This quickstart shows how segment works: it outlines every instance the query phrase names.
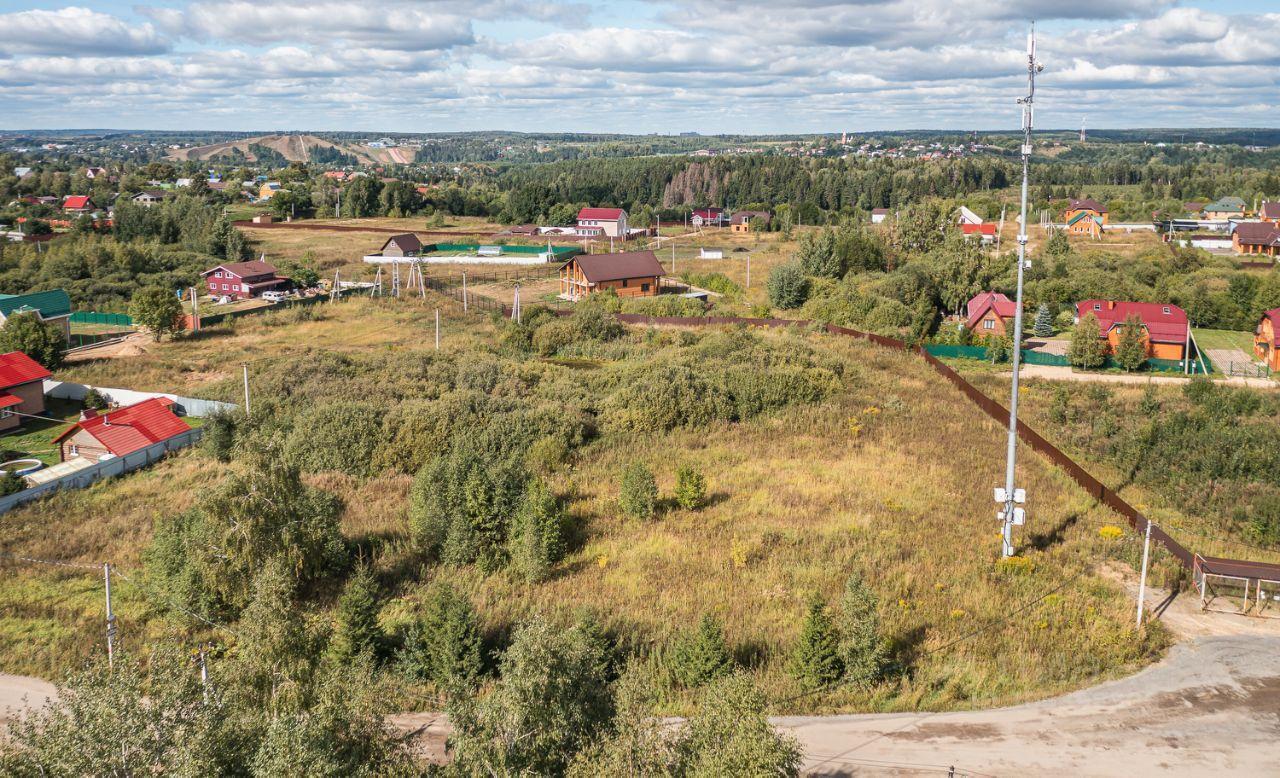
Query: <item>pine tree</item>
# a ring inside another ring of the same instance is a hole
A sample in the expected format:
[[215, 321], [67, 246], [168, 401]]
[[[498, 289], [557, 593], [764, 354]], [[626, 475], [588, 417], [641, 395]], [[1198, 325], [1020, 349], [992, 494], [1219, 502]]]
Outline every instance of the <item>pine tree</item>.
[[706, 495], [705, 479], [701, 473], [689, 465], [682, 465], [676, 470], [677, 481], [674, 495], [676, 503], [687, 510], [696, 510], [704, 504]]
[[704, 615], [695, 629], [680, 636], [675, 643], [672, 653], [672, 670], [677, 681], [686, 688], [698, 687], [712, 680], [729, 674], [733, 669], [734, 663], [722, 628], [716, 619], [709, 614]]
[[1046, 338], [1054, 335], [1053, 324], [1054, 317], [1051, 308], [1048, 303], [1042, 303], [1038, 309], [1034, 324], [1033, 332], [1036, 337]]
[[792, 675], [807, 686], [815, 688], [827, 686], [839, 680], [843, 673], [843, 663], [840, 656], [839, 637], [822, 601], [815, 597], [810, 603], [804, 623], [793, 653], [790, 667]]
[[869, 684], [879, 679], [883, 673], [886, 659], [886, 648], [882, 637], [876, 597], [866, 586], [859, 575], [855, 573], [847, 579], [844, 594], [841, 601], [840, 652], [846, 679], [854, 683]]
[[640, 519], [650, 519], [656, 514], [658, 491], [653, 474], [643, 463], [635, 462], [628, 467], [623, 475], [620, 491], [619, 503], [623, 512], [630, 517]]
[[439, 583], [432, 587], [427, 600], [425, 613], [421, 621], [410, 628], [405, 638], [405, 646], [397, 655], [397, 662], [404, 671], [422, 680], [428, 680], [445, 690], [465, 690], [474, 688], [483, 668], [482, 642], [479, 631], [478, 618], [469, 600], [447, 584]]
[[337, 662], [348, 662], [364, 652], [376, 653], [382, 638], [382, 633], [378, 623], [377, 586], [369, 566], [362, 563], [347, 582], [337, 604], [336, 625], [329, 649]]
[[534, 480], [528, 486], [512, 522], [508, 544], [511, 569], [527, 581], [534, 582], [545, 580], [552, 566], [562, 558], [564, 551], [563, 529], [564, 515], [556, 499], [541, 480]]

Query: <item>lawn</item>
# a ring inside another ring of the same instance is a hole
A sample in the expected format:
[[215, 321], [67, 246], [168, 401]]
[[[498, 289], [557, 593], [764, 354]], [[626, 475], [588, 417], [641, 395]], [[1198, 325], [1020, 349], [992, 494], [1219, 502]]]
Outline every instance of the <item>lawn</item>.
[[[1023, 562], [999, 565], [997, 531], [990, 491], [1003, 472], [1004, 431], [914, 356], [857, 341], [798, 330], [755, 334], [785, 352], [813, 348], [845, 365], [841, 390], [819, 403], [796, 405], [741, 423], [720, 422], [664, 433], [601, 433], [577, 451], [551, 481], [572, 517], [576, 539], [550, 581], [530, 585], [503, 573], [423, 564], [407, 541], [407, 495], [413, 477], [388, 471], [365, 479], [331, 472], [307, 480], [344, 498], [343, 533], [373, 556], [384, 587], [382, 622], [391, 632], [419, 613], [429, 580], [447, 580], [472, 597], [489, 637], [498, 641], [533, 611], [564, 620], [582, 606], [592, 610], [625, 651], [656, 657], [667, 640], [709, 611], [722, 621], [740, 662], [759, 680], [777, 712], [978, 708], [1039, 698], [1133, 670], [1157, 657], [1166, 641], [1159, 629], [1133, 633], [1131, 602], [1118, 587], [1092, 572], [1102, 558], [1136, 559], [1137, 538], [1107, 539], [1098, 529], [1118, 521], [1047, 463], [1030, 454], [1022, 457], [1021, 482], [1032, 496], [1029, 524], [1017, 538]], [[139, 357], [76, 368], [78, 381], [94, 374], [139, 388], [185, 387], [187, 393], [234, 400], [239, 390], [236, 361], [257, 356], [265, 385], [302, 392], [321, 347], [368, 361], [398, 387], [425, 386], [434, 355], [424, 326], [435, 304], [361, 300], [332, 307], [314, 321], [274, 312], [206, 337], [158, 344]], [[154, 520], [188, 509], [227, 469], [193, 449], [138, 473], [18, 509], [0, 518], [0, 551], [36, 557], [114, 563], [136, 579]], [[808, 600], [816, 594], [832, 603], [850, 572], [862, 573], [878, 596], [886, 634], [910, 674], [887, 687], [802, 697], [786, 666]], [[99, 647], [101, 627], [83, 576], [57, 568], [18, 568], [6, 587], [32, 593], [0, 608], [0, 670], [46, 674]], [[627, 356], [594, 358], [591, 371], [572, 361], [529, 360], [493, 390], [518, 399], [522, 384], [540, 374], [567, 397], [579, 396], [594, 377], [628, 367], [617, 360], [667, 357], [694, 346], [709, 333], [635, 328], [625, 340]], [[637, 459], [652, 468], [664, 496], [672, 491], [676, 465], [690, 463], [706, 475], [710, 504], [695, 512], [668, 506], [651, 522], [625, 518], [618, 509], [619, 472]], [[498, 335], [488, 317], [447, 315], [442, 359], [493, 365]], [[178, 631], [136, 587], [125, 583], [118, 610], [127, 644]], [[1010, 606], [1043, 598], [1022, 617], [1005, 622]], [[328, 625], [331, 603], [312, 602], [310, 616]], [[670, 711], [685, 711], [687, 699], [671, 698]], [[276, 371], [271, 358], [291, 355]], [[358, 375], [357, 360], [342, 375]]]
[[1192, 334], [1199, 346], [1203, 349], [1237, 349], [1247, 354], [1253, 354], [1253, 333], [1249, 332], [1193, 328]]
[[45, 419], [24, 418], [21, 427], [0, 436], [0, 449], [17, 452], [20, 456], [40, 459], [46, 466], [57, 464], [60, 460], [58, 448], [51, 440], [70, 423], [78, 421], [82, 405], [78, 402], [59, 399], [46, 397], [46, 414], [51, 418]]

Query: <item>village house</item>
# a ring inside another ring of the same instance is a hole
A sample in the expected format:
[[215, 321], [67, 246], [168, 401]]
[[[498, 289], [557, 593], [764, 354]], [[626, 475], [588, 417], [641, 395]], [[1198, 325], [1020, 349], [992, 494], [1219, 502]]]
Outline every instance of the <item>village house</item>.
[[90, 180], [94, 180], [98, 178], [107, 176], [107, 169], [100, 167], [88, 167], [85, 171], [85, 177]]
[[43, 380], [51, 377], [51, 372], [21, 352], [15, 351], [0, 355], [0, 431], [21, 427], [26, 416], [43, 414], [45, 410]]
[[1003, 337], [1009, 334], [1016, 311], [1016, 303], [1003, 294], [995, 292], [982, 292], [970, 299], [966, 306], [967, 319], [964, 326], [979, 338], [992, 336]]
[[34, 292], [17, 295], [0, 294], [0, 327], [4, 324], [10, 316], [21, 314], [34, 314], [40, 321], [54, 324], [69, 342], [70, 335], [71, 302], [68, 293], [60, 288], [39, 292]]
[[1071, 199], [1064, 215], [1067, 233], [1077, 235], [1084, 235], [1096, 238], [1100, 237], [1105, 229], [1108, 219], [1108, 209], [1097, 201], [1089, 198]]
[[1201, 212], [1206, 220], [1222, 220], [1234, 218], [1243, 218], [1246, 214], [1246, 205], [1243, 199], [1236, 197], [1223, 197], [1216, 201], [1205, 205]]
[[971, 239], [975, 237], [984, 245], [995, 242], [997, 230], [997, 225], [992, 223], [961, 223], [960, 227], [963, 235], [967, 239]]
[[1255, 330], [1254, 348], [1256, 354], [1267, 366], [1273, 372], [1280, 371], [1280, 308], [1273, 308], [1263, 313]]
[[243, 262], [223, 264], [205, 271], [201, 275], [205, 278], [210, 296], [218, 297], [229, 297], [233, 299], [247, 299], [257, 297], [263, 292], [284, 287], [290, 283], [288, 279], [279, 277], [275, 267], [261, 259]]
[[716, 207], [697, 209], [692, 212], [690, 218], [690, 224], [695, 227], [710, 226], [722, 226], [725, 217], [723, 209]]
[[885, 208], [873, 208], [871, 212], [871, 224], [877, 224], [882, 223], [887, 217], [889, 213], [889, 209]]
[[282, 190], [280, 183], [276, 182], [265, 182], [259, 187], [258, 200], [269, 200]]
[[1280, 201], [1264, 201], [1259, 211], [1258, 216], [1263, 222], [1280, 223]]
[[1101, 337], [1106, 341], [1109, 352], [1114, 354], [1119, 342], [1121, 333], [1128, 318], [1136, 315], [1143, 325], [1148, 357], [1169, 360], [1182, 360], [1187, 352], [1187, 348], [1190, 338], [1189, 321], [1185, 311], [1176, 305], [1156, 303], [1124, 302], [1093, 299], [1076, 303], [1076, 322], [1092, 313], [1098, 320]]
[[384, 243], [379, 252], [382, 256], [399, 257], [416, 257], [422, 252], [423, 245], [418, 237], [410, 232], [391, 236]]
[[962, 225], [976, 225], [983, 224], [985, 221], [970, 209], [963, 205], [958, 207], [957, 216], [958, 223]]
[[588, 207], [580, 210], [577, 216], [577, 234], [586, 237], [597, 237], [601, 236], [625, 239], [628, 234], [627, 215], [624, 209], [618, 208], [596, 208]]
[[172, 400], [162, 397], [154, 397], [126, 407], [99, 413], [92, 410], [85, 410], [82, 420], [72, 425], [54, 438], [53, 443], [58, 444], [61, 462], [79, 457], [98, 461], [113, 457], [122, 457], [190, 430], [190, 426], [171, 411]]
[[1280, 255], [1280, 224], [1265, 221], [1261, 222], [1243, 222], [1235, 225], [1232, 234], [1232, 245], [1236, 252], [1242, 254], [1258, 254], [1268, 256], [1275, 256]]
[[755, 230], [767, 229], [771, 221], [771, 214], [767, 211], [736, 211], [730, 219], [730, 228], [733, 233], [749, 233]]
[[69, 195], [63, 200], [62, 209], [64, 213], [83, 214], [91, 213], [99, 209], [92, 200], [90, 196], [82, 195]]
[[157, 204], [162, 202], [169, 194], [163, 190], [157, 189], [150, 189], [138, 193], [131, 198], [132, 202], [146, 208], [150, 208]]
[[560, 269], [561, 298], [575, 301], [594, 293], [611, 289], [620, 297], [651, 296], [658, 294], [664, 270], [652, 251], [633, 252], [586, 255], [577, 255]]

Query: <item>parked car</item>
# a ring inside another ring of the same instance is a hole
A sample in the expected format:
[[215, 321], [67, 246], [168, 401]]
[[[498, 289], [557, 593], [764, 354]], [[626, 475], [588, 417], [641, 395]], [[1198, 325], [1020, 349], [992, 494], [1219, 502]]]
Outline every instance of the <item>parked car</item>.
[[278, 303], [288, 298], [289, 294], [285, 292], [274, 290], [269, 290], [261, 294], [261, 299], [270, 303]]

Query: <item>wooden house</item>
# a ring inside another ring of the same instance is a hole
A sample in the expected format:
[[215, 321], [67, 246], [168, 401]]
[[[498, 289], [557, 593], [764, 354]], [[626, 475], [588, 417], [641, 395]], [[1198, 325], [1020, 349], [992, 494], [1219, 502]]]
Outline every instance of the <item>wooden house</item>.
[[253, 260], [248, 262], [229, 263], [217, 266], [203, 272], [210, 295], [216, 297], [229, 297], [233, 299], [245, 299], [257, 297], [263, 292], [284, 287], [290, 283], [288, 279], [279, 277], [274, 266], [262, 260]]
[[730, 219], [730, 228], [733, 233], [748, 233], [758, 229], [767, 229], [771, 221], [771, 214], [767, 211], [736, 211]]
[[1095, 299], [1082, 301], [1076, 304], [1076, 321], [1092, 314], [1098, 319], [1101, 338], [1107, 342], [1108, 352], [1114, 354], [1126, 322], [1130, 316], [1136, 316], [1142, 323], [1148, 357], [1169, 360], [1183, 360], [1190, 340], [1189, 320], [1185, 311], [1177, 305], [1154, 303], [1125, 302]]
[[1107, 208], [1095, 200], [1088, 198], [1071, 200], [1064, 214], [1067, 232], [1076, 235], [1083, 235], [1096, 238], [1101, 236], [1105, 229], [1109, 216]]
[[416, 257], [423, 251], [423, 245], [418, 237], [411, 233], [405, 233], [392, 236], [386, 240], [379, 252], [382, 256], [401, 257]]
[[969, 300], [966, 306], [966, 327], [978, 338], [991, 336], [1004, 337], [1011, 332], [1016, 312], [1016, 303], [1003, 294], [995, 292], [982, 292]]
[[561, 298], [575, 301], [594, 293], [611, 289], [620, 297], [653, 296], [659, 293], [664, 270], [652, 251], [614, 253], [576, 256], [560, 269]]
[[1232, 245], [1236, 252], [1242, 254], [1257, 254], [1274, 257], [1280, 254], [1280, 224], [1263, 221], [1264, 222], [1244, 222], [1236, 224], [1232, 232]]
[[1280, 308], [1274, 308], [1263, 313], [1255, 330], [1254, 347], [1255, 353], [1267, 366], [1273, 372], [1280, 371]]

